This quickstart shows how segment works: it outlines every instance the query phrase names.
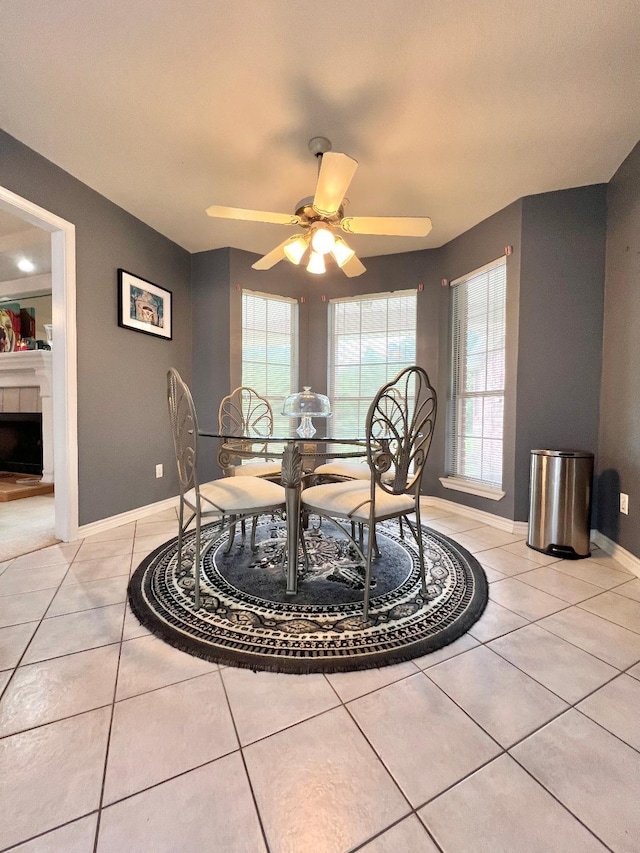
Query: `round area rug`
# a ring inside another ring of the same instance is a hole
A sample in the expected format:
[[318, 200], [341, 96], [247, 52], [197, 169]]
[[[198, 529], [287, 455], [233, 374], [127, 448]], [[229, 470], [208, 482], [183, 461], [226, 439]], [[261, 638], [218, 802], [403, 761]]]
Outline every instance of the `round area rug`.
[[427, 573], [427, 596], [422, 596], [417, 545], [405, 522], [402, 532], [396, 520], [377, 525], [377, 539], [380, 555], [373, 563], [368, 624], [363, 619], [364, 572], [353, 545], [329, 523], [312, 516], [305, 534], [307, 561], [300, 548], [298, 594], [287, 597], [282, 560], [285, 542], [285, 523], [278, 517], [262, 516], [257, 524], [255, 552], [237, 535], [228, 554], [228, 535], [217, 522], [202, 528], [201, 607], [194, 611], [194, 532], [185, 536], [181, 566], [177, 559], [177, 537], [157, 548], [137, 568], [129, 583], [129, 599], [133, 612], [144, 626], [168, 643], [195, 656], [220, 663], [255, 669], [297, 673], [342, 671], [382, 666], [420, 656], [449, 644], [466, 632], [484, 610], [488, 596], [487, 580], [478, 560], [449, 538], [423, 527], [424, 556]]

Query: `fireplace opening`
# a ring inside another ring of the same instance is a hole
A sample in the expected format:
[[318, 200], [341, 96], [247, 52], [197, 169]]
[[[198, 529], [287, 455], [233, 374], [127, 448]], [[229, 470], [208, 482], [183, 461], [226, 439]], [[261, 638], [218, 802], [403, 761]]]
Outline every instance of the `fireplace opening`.
[[42, 423], [42, 413], [0, 413], [0, 471], [38, 475], [43, 475]]

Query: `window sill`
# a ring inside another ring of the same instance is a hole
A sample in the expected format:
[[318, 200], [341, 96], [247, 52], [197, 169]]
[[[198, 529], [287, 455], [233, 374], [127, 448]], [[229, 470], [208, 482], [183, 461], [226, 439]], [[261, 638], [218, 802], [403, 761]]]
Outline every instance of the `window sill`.
[[503, 490], [474, 481], [451, 477], [440, 477], [440, 482], [444, 488], [459, 491], [497, 501], [503, 498], [506, 494]]

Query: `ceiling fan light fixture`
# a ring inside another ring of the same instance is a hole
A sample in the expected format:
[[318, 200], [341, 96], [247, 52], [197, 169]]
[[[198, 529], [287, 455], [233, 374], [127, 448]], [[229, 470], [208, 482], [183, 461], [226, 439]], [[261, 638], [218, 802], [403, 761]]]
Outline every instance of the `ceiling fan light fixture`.
[[331, 253], [336, 261], [339, 268], [343, 268], [346, 263], [354, 257], [355, 253], [341, 237], [337, 236], [335, 239], [334, 245], [331, 250]]
[[326, 273], [326, 267], [324, 257], [324, 255], [312, 250], [307, 268], [306, 268], [308, 272], [318, 275]]
[[295, 265], [299, 265], [308, 247], [309, 239], [307, 235], [299, 235], [294, 237], [293, 237], [284, 245], [283, 250], [285, 255], [289, 261]]
[[322, 255], [326, 254], [332, 251], [336, 239], [333, 233], [326, 226], [319, 224], [314, 228], [311, 240], [312, 249], [319, 254]]

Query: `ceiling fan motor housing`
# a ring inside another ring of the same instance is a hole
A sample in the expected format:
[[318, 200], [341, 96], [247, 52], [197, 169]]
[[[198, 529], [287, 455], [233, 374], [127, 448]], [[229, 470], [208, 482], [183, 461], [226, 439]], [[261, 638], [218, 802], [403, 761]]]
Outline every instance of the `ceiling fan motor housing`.
[[317, 157], [321, 157], [325, 153], [332, 150], [332, 144], [327, 138], [320, 136], [311, 138], [308, 143], [309, 151]]
[[317, 222], [323, 222], [330, 227], [338, 227], [344, 215], [344, 206], [345, 198], [339, 209], [333, 214], [329, 216], [319, 214], [313, 207], [313, 197], [306, 197], [299, 201], [296, 206], [295, 213], [300, 219], [299, 223], [301, 227], [306, 228]]

